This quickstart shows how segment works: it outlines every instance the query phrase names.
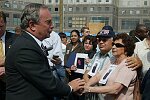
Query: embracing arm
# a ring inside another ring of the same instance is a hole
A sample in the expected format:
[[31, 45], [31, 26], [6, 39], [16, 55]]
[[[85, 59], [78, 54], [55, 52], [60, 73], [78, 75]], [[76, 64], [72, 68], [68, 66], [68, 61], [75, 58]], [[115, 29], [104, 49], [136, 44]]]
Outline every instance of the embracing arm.
[[129, 57], [127, 58], [126, 62], [128, 67], [131, 68], [133, 69], [131, 70], [135, 70], [141, 67], [142, 67], [142, 62], [138, 56], [136, 54], [135, 56]]

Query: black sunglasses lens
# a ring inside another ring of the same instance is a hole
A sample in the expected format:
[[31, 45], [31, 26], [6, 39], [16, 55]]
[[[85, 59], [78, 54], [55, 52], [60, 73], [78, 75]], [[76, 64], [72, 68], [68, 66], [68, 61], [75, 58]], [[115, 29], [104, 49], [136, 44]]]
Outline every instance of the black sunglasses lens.
[[99, 38], [99, 42], [100, 41], [106, 42], [107, 40], [107, 38]]
[[122, 44], [118, 43], [112, 43], [112, 46], [116, 45], [114, 46], [118, 47], [126, 47]]

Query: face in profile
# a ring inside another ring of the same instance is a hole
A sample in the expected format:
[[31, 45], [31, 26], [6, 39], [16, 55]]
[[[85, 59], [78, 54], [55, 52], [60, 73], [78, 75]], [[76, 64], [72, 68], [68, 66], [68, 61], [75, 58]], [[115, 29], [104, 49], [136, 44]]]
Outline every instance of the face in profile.
[[125, 46], [122, 42], [122, 39], [117, 39], [119, 40], [115, 40], [112, 44], [113, 48], [112, 46], [112, 54], [115, 56], [122, 56], [123, 55], [124, 57], [125, 53]]
[[52, 17], [49, 10], [47, 9], [41, 9], [40, 12], [40, 20], [36, 28], [37, 31], [40, 37], [43, 39], [50, 37], [50, 33], [51, 33], [53, 29], [52, 18]]

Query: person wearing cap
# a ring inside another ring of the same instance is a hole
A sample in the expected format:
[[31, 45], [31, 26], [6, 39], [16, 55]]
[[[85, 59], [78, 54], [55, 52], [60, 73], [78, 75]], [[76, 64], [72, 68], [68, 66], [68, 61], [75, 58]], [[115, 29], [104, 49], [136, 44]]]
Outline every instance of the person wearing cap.
[[[88, 63], [87, 68], [85, 72], [83, 77], [86, 82], [88, 82], [90, 78], [96, 74], [96, 73], [102, 69], [104, 65], [106, 65], [109, 61], [110, 63], [110, 58], [112, 57], [112, 53], [111, 51], [112, 47], [113, 37], [115, 34], [113, 31], [109, 30], [104, 30], [100, 31], [97, 35], [97, 43], [100, 50], [101, 51], [97, 52], [91, 60], [89, 64]], [[93, 63], [99, 62], [98, 66], [94, 73], [91, 73], [91, 75], [89, 75], [90, 70], [92, 70], [91, 66], [96, 64]], [[100, 100], [98, 99], [103, 100], [104, 99], [102, 95], [100, 94], [92, 94], [90, 95], [94, 98], [96, 97], [100, 97], [98, 98], [100, 99], [96, 98], [96, 100]], [[95, 96], [98, 95], [100, 96]], [[88, 95], [87, 96], [88, 98]]]
[[[109, 30], [107, 31], [101, 31], [98, 37], [99, 37], [99, 45], [101, 50], [103, 50], [103, 52], [100, 54], [104, 53], [103, 47], [103, 45], [112, 45], [112, 57], [110, 57], [110, 61], [107, 62], [107, 64], [105, 64], [103, 68], [99, 68], [101, 67], [98, 68], [103, 70], [98, 70], [98, 71], [95, 76], [92, 77], [86, 84], [84, 88], [84, 93], [89, 93], [105, 94], [104, 96], [104, 100], [136, 100], [138, 99], [134, 99], [133, 94], [135, 82], [137, 74], [135, 70], [133, 72], [132, 69], [127, 67], [126, 62], [125, 62], [128, 56], [132, 56], [132, 55], [134, 52], [135, 45], [133, 40], [127, 33], [117, 34], [113, 39], [113, 41], [111, 37], [115, 34]], [[89, 96], [90, 97], [85, 99], [88, 100], [103, 100], [100, 98], [98, 98], [98, 96], [93, 99], [93, 97]], [[103, 42], [102, 37], [109, 40], [105, 41], [107, 43], [101, 43]], [[98, 60], [98, 66], [101, 66], [100, 60], [99, 62]], [[111, 44], [109, 44], [111, 40], [112, 41], [114, 42]], [[98, 86], [94, 86], [95, 84], [99, 84]], [[107, 54], [104, 55], [107, 56]], [[103, 55], [98, 55], [101, 56]], [[99, 60], [101, 59], [97, 59]], [[106, 49], [105, 50], [106, 52]], [[105, 58], [104, 59], [105, 61]]]
[[[109, 28], [111, 27], [108, 28], [108, 27], [104, 27], [102, 31], [98, 32], [97, 37], [97, 42], [99, 43], [97, 43], [100, 50], [100, 51], [96, 53], [89, 63], [87, 64], [87, 68], [85, 72], [83, 77], [86, 82], [88, 82], [91, 77], [93, 76], [105, 66], [103, 65], [106, 65], [109, 61], [110, 63], [110, 58], [112, 57], [112, 53], [111, 48], [112, 50], [113, 37], [115, 36], [115, 32], [111, 31], [113, 30]], [[126, 61], [126, 63], [129, 68], [133, 68], [133, 70], [134, 70], [141, 66], [142, 64], [141, 65], [141, 60], [138, 59], [140, 58], [132, 57], [128, 57]], [[92, 70], [91, 66], [95, 64], [93, 63], [96, 63], [97, 62], [99, 63], [99, 67], [96, 70], [94, 74], [93, 72], [90, 76], [89, 74], [90, 70]], [[103, 96], [100, 94], [98, 94], [101, 99], [102, 100], [103, 100]], [[106, 28], [106, 30], [104, 29]], [[108, 30], [109, 29], [111, 30]]]

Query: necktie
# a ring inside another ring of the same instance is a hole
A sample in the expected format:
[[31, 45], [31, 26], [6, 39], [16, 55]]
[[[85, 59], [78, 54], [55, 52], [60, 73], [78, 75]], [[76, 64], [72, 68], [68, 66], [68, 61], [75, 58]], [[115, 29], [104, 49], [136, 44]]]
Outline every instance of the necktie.
[[4, 58], [4, 54], [2, 41], [0, 38], [0, 58]]
[[41, 45], [41, 48], [46, 56], [48, 56], [48, 52], [45, 50], [47, 49], [46, 46], [43, 45], [43, 42]]

